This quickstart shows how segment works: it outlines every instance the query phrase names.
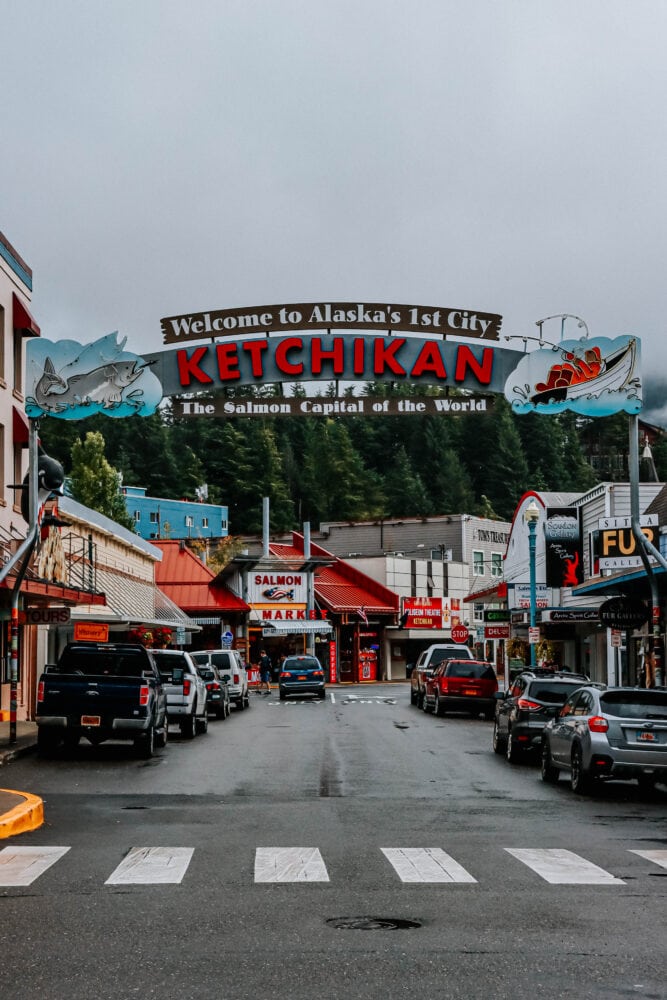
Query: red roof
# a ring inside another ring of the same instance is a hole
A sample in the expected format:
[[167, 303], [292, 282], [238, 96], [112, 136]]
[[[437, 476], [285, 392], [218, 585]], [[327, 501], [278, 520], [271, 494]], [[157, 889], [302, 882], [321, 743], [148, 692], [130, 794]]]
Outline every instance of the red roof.
[[215, 575], [187, 546], [179, 541], [150, 541], [163, 552], [163, 560], [157, 563], [155, 573], [157, 586], [181, 608], [188, 612], [214, 611], [229, 612], [248, 612], [250, 608], [248, 604], [223, 585], [214, 583]]
[[[333, 560], [332, 565], [316, 568], [314, 583], [315, 594], [319, 603], [330, 610], [339, 613], [352, 612], [363, 610], [367, 613], [392, 615], [399, 612], [399, 599], [398, 595], [349, 564], [319, 546], [311, 544], [311, 554], [312, 558], [327, 557]], [[273, 554], [286, 560], [304, 560], [303, 535], [293, 532], [293, 545], [271, 544], [270, 549]]]

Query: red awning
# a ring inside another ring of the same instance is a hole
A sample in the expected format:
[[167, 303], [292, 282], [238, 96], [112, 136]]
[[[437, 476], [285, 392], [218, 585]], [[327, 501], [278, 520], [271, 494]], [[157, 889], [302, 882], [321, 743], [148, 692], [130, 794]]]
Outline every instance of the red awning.
[[23, 412], [15, 406], [13, 406], [13, 419], [12, 423], [13, 429], [13, 442], [24, 447], [29, 446], [29, 423], [27, 418]]
[[37, 324], [26, 306], [14, 292], [13, 294], [13, 327], [16, 332], [19, 332], [25, 336], [40, 336], [40, 328]]

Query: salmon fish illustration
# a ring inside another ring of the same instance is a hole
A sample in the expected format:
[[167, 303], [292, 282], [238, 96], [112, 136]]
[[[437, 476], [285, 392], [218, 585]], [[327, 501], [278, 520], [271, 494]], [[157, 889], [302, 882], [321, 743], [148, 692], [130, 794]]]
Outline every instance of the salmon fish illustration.
[[[140, 359], [112, 361], [88, 371], [76, 374], [64, 378], [56, 372], [51, 358], [45, 357], [43, 373], [35, 385], [34, 403], [47, 413], [61, 413], [69, 408], [96, 404], [107, 410], [117, 408], [123, 401], [123, 392], [138, 379], [148, 365], [139, 363]], [[144, 393], [140, 389], [128, 394], [126, 401], [140, 410], [142, 404], [138, 398]]]

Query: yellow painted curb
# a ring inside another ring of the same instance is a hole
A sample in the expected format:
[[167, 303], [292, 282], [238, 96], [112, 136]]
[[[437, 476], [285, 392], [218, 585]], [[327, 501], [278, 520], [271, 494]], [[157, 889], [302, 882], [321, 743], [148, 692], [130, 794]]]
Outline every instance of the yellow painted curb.
[[8, 793], [21, 796], [24, 800], [8, 812], [0, 816], [0, 840], [39, 828], [44, 823], [43, 802], [40, 797], [24, 792], [18, 792], [7, 789], [0, 789]]

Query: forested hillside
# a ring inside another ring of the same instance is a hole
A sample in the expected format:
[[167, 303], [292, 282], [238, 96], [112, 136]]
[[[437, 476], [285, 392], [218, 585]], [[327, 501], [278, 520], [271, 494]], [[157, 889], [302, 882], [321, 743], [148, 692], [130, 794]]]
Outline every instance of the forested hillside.
[[[100, 415], [78, 423], [43, 417], [39, 431], [45, 449], [71, 470], [71, 446], [88, 431], [101, 431], [106, 443], [106, 459], [120, 472], [126, 485], [144, 486], [151, 496], [195, 499], [195, 488], [206, 482], [209, 501], [228, 505], [231, 534], [261, 532], [261, 497], [270, 496], [272, 528], [277, 531], [299, 526], [307, 520], [316, 528], [322, 520], [356, 520], [387, 516], [414, 516], [464, 512], [509, 519], [521, 494], [528, 488], [555, 490], [585, 490], [601, 479], [626, 479], [628, 421], [624, 415], [584, 423], [571, 412], [556, 416], [515, 416], [503, 398], [496, 397], [489, 412], [458, 415], [291, 417], [174, 418], [170, 406], [149, 418], [112, 419]], [[667, 466], [664, 443], [653, 450], [661, 479]], [[586, 454], [597, 456], [595, 470]]]

